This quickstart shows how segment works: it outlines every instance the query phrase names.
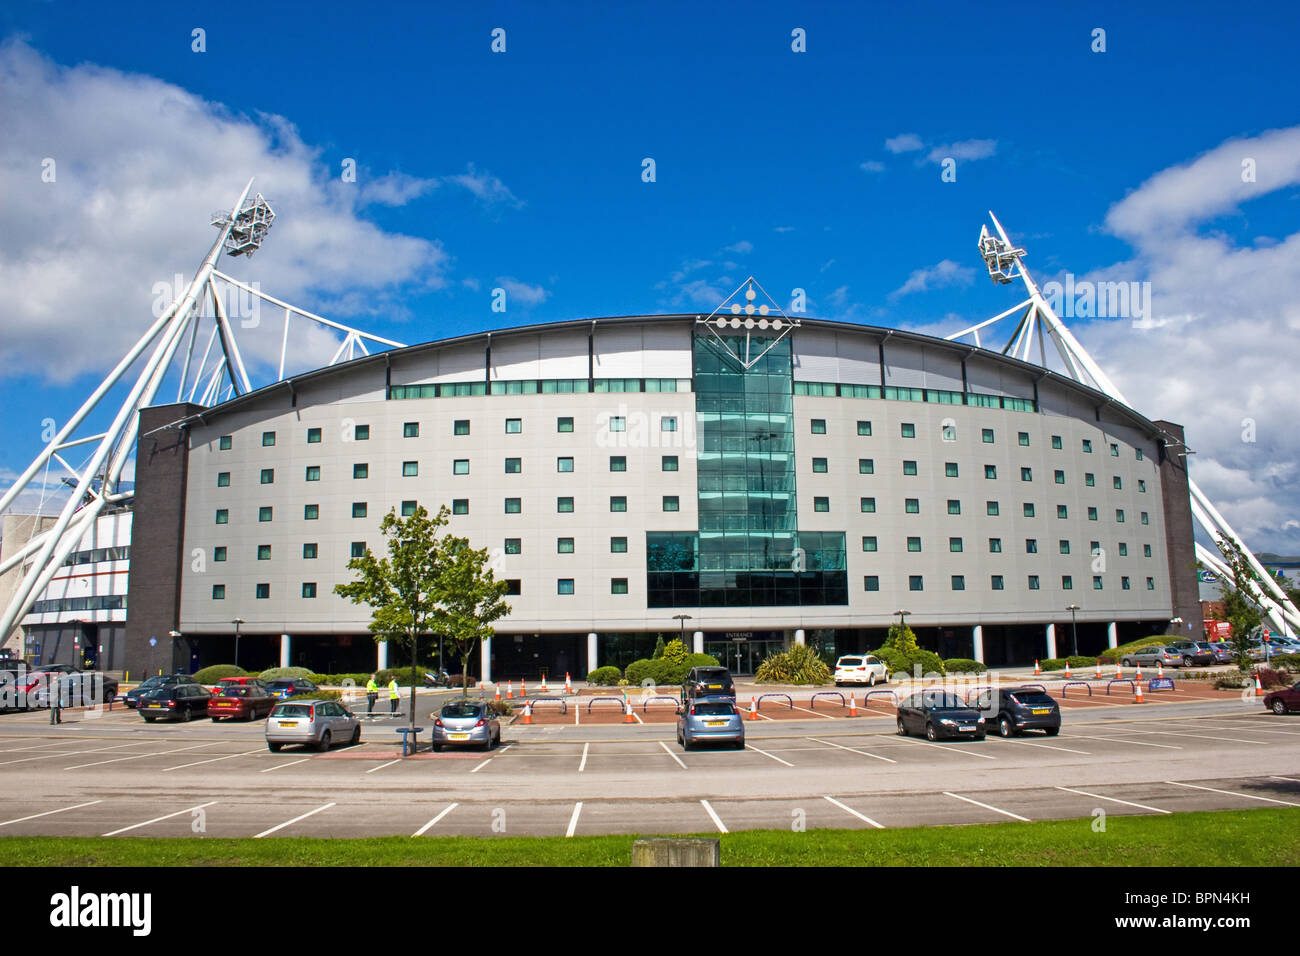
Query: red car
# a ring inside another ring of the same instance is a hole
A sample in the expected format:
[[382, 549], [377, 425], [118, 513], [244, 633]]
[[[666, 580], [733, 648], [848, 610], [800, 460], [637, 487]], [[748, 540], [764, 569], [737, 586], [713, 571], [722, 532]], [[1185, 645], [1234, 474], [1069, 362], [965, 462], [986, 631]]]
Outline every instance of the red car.
[[234, 719], [255, 720], [270, 713], [278, 701], [267, 693], [265, 686], [258, 682], [238, 683], [228, 683], [223, 681], [217, 691], [208, 701], [208, 714], [214, 722], [223, 719]]
[[1300, 682], [1293, 686], [1276, 689], [1267, 693], [1264, 698], [1265, 707], [1280, 715], [1285, 714], [1294, 709], [1300, 709]]

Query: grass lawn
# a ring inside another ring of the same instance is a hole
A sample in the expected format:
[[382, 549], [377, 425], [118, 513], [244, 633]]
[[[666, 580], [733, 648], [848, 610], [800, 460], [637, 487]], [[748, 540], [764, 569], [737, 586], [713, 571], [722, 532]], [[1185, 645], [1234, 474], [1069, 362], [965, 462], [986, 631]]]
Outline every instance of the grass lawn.
[[[1092, 819], [887, 830], [753, 830], [720, 836], [723, 866], [1300, 866], [1300, 814], [1294, 809], [1255, 810], [1186, 813], [1163, 816], [1106, 816], [1106, 833], [1094, 832]], [[336, 839], [303, 838], [233, 839], [185, 838], [179, 839], [41, 837], [0, 838], [0, 866], [133, 866], [627, 866], [634, 836], [574, 837], [452, 837]]]

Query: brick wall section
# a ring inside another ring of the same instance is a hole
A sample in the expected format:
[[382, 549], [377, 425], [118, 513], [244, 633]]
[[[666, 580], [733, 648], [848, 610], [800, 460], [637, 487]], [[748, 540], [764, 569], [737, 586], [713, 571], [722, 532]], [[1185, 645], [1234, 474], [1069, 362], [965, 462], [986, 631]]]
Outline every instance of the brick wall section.
[[[1203, 639], [1202, 613], [1196, 569], [1193, 519], [1191, 510], [1187, 458], [1179, 456], [1187, 449], [1181, 445], [1162, 450], [1160, 468], [1170, 587], [1172, 599], [1171, 617], [1181, 617], [1185, 623], [1179, 628], [1171, 626], [1168, 632], [1195, 639]], [[1163, 429], [1178, 443], [1185, 442], [1183, 426], [1158, 419], [1155, 424]], [[1189, 630], [1186, 625], [1189, 621], [1194, 626]]]
[[[124, 668], [134, 676], [152, 668], [166, 673], [189, 670], [189, 648], [184, 639], [172, 640], [167, 632], [176, 629], [179, 618], [180, 578], [185, 561], [183, 534], [188, 463], [188, 434], [184, 429], [164, 427], [203, 409], [199, 405], [185, 403], [150, 407], [141, 412], [136, 462], [132, 549], [128, 586], [129, 601]], [[158, 639], [156, 649], [149, 646], [150, 637]]]

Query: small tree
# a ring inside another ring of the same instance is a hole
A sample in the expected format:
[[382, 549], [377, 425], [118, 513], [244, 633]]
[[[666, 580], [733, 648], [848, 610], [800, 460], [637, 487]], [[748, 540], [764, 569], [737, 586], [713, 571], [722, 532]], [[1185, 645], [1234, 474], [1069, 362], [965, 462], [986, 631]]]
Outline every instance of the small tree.
[[658, 633], [656, 643], [651, 658], [653, 660], [657, 660], [663, 657], [665, 645], [662, 633]]
[[916, 636], [910, 627], [895, 623], [890, 626], [884, 646], [892, 648], [905, 655], [909, 663], [915, 655], [919, 647]]
[[497, 581], [488, 565], [488, 549], [474, 550], [466, 539], [448, 535], [440, 541], [441, 566], [434, 589], [438, 607], [435, 613], [436, 626], [444, 634], [461, 661], [462, 687], [463, 696], [468, 696], [468, 662], [473, 650], [495, 634], [492, 623], [509, 613], [511, 608], [503, 599], [508, 587], [506, 581]]
[[1262, 613], [1254, 594], [1256, 576], [1249, 566], [1243, 553], [1236, 543], [1226, 538], [1220, 540], [1219, 547], [1231, 572], [1231, 582], [1221, 579], [1220, 586], [1223, 608], [1221, 620], [1227, 620], [1231, 626], [1233, 649], [1239, 668], [1244, 671], [1249, 668], [1250, 662], [1248, 651], [1251, 645], [1251, 634], [1262, 622]]

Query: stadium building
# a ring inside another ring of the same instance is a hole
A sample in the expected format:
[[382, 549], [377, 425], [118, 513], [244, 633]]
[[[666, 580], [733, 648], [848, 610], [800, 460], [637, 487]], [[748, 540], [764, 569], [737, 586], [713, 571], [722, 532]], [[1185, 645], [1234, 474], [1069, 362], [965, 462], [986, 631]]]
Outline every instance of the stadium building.
[[483, 679], [555, 677], [648, 656], [658, 635], [678, 636], [744, 675], [767, 653], [799, 641], [839, 653], [875, 648], [901, 612], [930, 650], [1001, 666], [1071, 652], [1086, 654], [1138, 637], [1201, 624], [1182, 427], [1147, 419], [1106, 394], [1033, 364], [973, 346], [903, 331], [824, 321], [667, 315], [590, 319], [487, 332], [396, 349], [294, 376], [211, 407], [184, 403], [143, 409], [137, 442], [125, 666], [181, 668], [233, 660], [237, 633], [241, 666], [304, 665], [323, 672], [367, 671], [386, 662], [367, 631], [368, 612], [333, 594], [358, 550], [383, 548], [378, 521], [390, 510], [451, 508], [450, 530], [492, 550], [495, 574], [509, 582], [511, 610], [474, 664]]

